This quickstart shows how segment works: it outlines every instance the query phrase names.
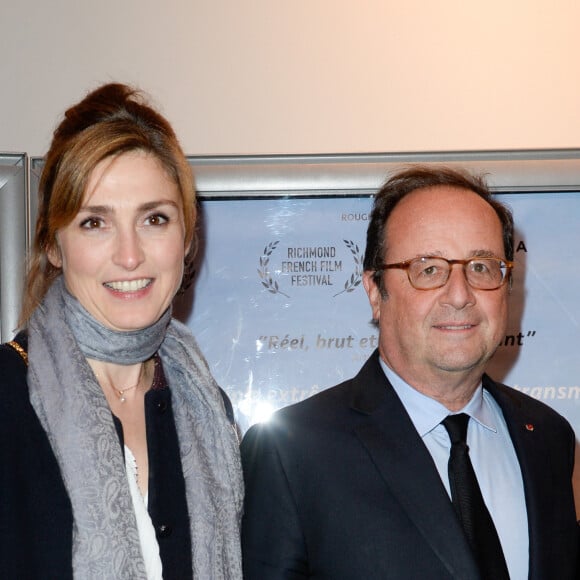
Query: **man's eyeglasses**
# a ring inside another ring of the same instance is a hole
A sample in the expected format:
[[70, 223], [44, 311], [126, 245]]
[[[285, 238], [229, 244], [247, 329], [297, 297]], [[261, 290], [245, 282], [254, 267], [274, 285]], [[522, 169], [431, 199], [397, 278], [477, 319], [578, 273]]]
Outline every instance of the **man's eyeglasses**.
[[514, 265], [513, 262], [493, 257], [478, 257], [465, 260], [456, 259], [452, 260], [434, 256], [424, 256], [397, 263], [381, 265], [377, 270], [398, 269], [406, 270], [410, 284], [417, 290], [432, 290], [445, 286], [450, 276], [452, 266], [461, 264], [467, 282], [472, 288], [482, 290], [495, 290], [505, 284]]

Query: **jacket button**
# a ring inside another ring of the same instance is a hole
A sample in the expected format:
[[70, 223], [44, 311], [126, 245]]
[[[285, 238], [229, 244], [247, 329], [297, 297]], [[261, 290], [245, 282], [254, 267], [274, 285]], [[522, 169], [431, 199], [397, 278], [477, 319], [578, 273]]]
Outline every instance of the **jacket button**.
[[163, 400], [159, 400], [156, 402], [156, 406], [158, 413], [162, 414], [166, 412], [167, 408], [167, 402]]
[[160, 524], [157, 528], [157, 533], [158, 537], [163, 538], [169, 537], [170, 536], [172, 532], [172, 528], [170, 525], [164, 524]]

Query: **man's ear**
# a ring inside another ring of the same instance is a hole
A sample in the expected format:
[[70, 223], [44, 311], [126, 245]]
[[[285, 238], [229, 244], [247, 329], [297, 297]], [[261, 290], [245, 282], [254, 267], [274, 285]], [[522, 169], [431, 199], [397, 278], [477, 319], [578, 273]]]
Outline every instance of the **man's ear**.
[[363, 285], [367, 294], [372, 311], [372, 316], [373, 320], [379, 320], [380, 314], [380, 308], [382, 300], [382, 295], [378, 285], [375, 280], [374, 277], [375, 272], [371, 270], [365, 270], [362, 277]]

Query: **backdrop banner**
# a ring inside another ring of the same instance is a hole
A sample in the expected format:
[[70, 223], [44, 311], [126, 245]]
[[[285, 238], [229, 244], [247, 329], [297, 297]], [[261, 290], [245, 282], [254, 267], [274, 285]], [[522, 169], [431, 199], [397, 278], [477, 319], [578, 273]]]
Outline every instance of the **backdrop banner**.
[[[372, 197], [368, 195], [344, 195], [333, 197], [326, 194], [306, 197], [272, 198], [207, 198], [202, 201], [201, 261], [192, 291], [177, 305], [177, 315], [185, 321], [196, 336], [216, 378], [232, 399], [242, 432], [274, 410], [299, 401], [354, 375], [377, 345], [377, 331], [371, 322], [371, 312], [362, 283], [362, 263]], [[510, 298], [511, 311], [508, 329], [489, 367], [490, 376], [547, 403], [566, 417], [580, 434], [580, 359], [575, 352], [580, 342], [578, 283], [580, 192], [498, 193], [497, 197], [512, 208], [516, 225], [514, 283]]]

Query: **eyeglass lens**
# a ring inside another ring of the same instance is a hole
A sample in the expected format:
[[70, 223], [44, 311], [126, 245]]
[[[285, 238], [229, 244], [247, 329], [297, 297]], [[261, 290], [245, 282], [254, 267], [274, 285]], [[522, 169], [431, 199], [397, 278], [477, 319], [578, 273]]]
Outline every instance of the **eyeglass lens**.
[[[447, 282], [454, 261], [449, 262], [442, 258], [418, 258], [409, 264], [408, 274], [411, 282], [416, 288], [427, 289], [442, 286]], [[505, 262], [494, 258], [478, 258], [462, 263], [464, 272], [468, 282], [471, 286], [481, 289], [493, 289], [499, 287], [503, 282], [506, 272]]]

